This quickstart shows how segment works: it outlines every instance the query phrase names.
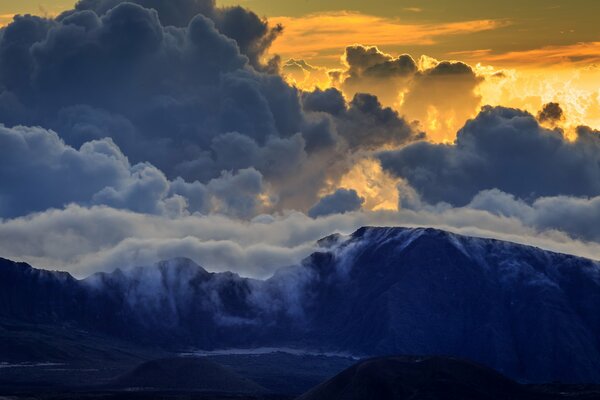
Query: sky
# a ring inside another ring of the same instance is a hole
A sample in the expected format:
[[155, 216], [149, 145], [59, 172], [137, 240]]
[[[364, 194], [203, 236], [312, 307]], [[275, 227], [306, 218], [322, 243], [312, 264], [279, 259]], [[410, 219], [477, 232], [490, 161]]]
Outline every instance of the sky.
[[[273, 51], [285, 57], [302, 57], [333, 66], [339, 57], [340, 49], [354, 43], [376, 45], [384, 51], [392, 53], [425, 53], [438, 59], [461, 55], [461, 59], [477, 62], [495, 61], [498, 66], [538, 64], [541, 57], [532, 56], [531, 50], [542, 51], [548, 58], [558, 52], [561, 56], [577, 58], [576, 54], [570, 54], [572, 48], [585, 44], [578, 52], [586, 59], [596, 63], [600, 56], [598, 32], [595, 17], [600, 11], [600, 3], [588, 0], [532, 0], [527, 2], [512, 0], [501, 2], [466, 0], [450, 2], [444, 0], [396, 1], [377, 0], [367, 1], [328, 0], [318, 1], [222, 0], [217, 5], [226, 6], [242, 5], [274, 23], [283, 23], [287, 31], [273, 46]], [[14, 14], [56, 15], [74, 5], [73, 1], [6, 0], [0, 4], [0, 23], [7, 23]]]
[[0, 256], [67, 271], [77, 276], [179, 256], [190, 257], [210, 270], [233, 270], [245, 276], [268, 277], [277, 267], [293, 264], [314, 251], [316, 240], [334, 232], [348, 233], [363, 225], [433, 226], [467, 234], [504, 239], [592, 258], [600, 259], [600, 36], [595, 23], [600, 3], [589, 1], [378, 1], [287, 1], [133, 0], [94, 0], [45, 2], [23, 0], [0, 3], [0, 163]]

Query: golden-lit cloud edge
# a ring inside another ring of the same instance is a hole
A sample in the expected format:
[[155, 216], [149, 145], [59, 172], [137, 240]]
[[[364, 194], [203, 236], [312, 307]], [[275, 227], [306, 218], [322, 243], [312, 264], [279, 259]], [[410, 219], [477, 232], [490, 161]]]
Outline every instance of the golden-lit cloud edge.
[[600, 63], [600, 41], [593, 42], [583, 42], [566, 45], [561, 45], [545, 46], [540, 48], [502, 53], [495, 54], [491, 49], [484, 49], [472, 51], [459, 51], [447, 53], [448, 55], [455, 56], [460, 56], [470, 61], [480, 62], [493, 64], [501, 66], [516, 67], [543, 68], [582, 66], [586, 66]]
[[508, 25], [511, 21], [503, 20], [485, 19], [446, 23], [413, 24], [403, 23], [399, 18], [387, 18], [348, 11], [323, 12], [299, 17], [280, 16], [268, 18], [271, 23], [284, 25], [284, 34], [272, 45], [271, 52], [281, 55], [285, 58], [298, 57], [307, 58], [314, 57], [328, 51], [341, 49], [352, 43], [370, 43], [380, 45], [430, 45], [435, 44], [437, 39], [442, 36], [466, 34], [497, 29]]
[[0, 27], [2, 27], [6, 25], [12, 21], [14, 17], [15, 14], [0, 14]]

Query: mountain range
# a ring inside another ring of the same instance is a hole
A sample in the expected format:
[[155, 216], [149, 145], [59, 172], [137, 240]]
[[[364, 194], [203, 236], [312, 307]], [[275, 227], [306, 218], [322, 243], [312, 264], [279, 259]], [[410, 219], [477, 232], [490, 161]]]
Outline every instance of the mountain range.
[[[282, 268], [267, 280], [248, 279], [233, 273], [211, 273], [188, 259], [172, 259], [150, 266], [118, 269], [110, 273], [99, 273], [79, 281], [67, 273], [43, 270], [5, 259], [0, 259], [0, 322], [56, 327], [65, 330], [79, 330], [111, 339], [168, 352], [232, 348], [287, 347], [353, 355], [359, 357], [394, 355], [443, 355], [473, 360], [521, 382], [599, 383], [600, 376], [600, 262], [497, 240], [469, 237], [430, 228], [390, 228], [364, 227], [347, 236], [336, 234], [318, 241], [319, 249], [296, 266]], [[18, 362], [47, 361], [57, 357], [55, 351], [25, 351], [13, 340], [13, 345], [0, 346], [0, 361]]]

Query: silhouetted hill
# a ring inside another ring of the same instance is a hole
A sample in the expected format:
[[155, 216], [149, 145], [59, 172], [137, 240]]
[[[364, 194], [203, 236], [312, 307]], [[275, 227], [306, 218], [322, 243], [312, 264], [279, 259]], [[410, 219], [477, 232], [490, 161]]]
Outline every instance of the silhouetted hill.
[[469, 362], [439, 357], [386, 357], [366, 360], [353, 366], [301, 396], [298, 400], [400, 400], [405, 399], [420, 400], [430, 399], [465, 400], [525, 399], [525, 391], [521, 386], [492, 370]]
[[113, 386], [117, 387], [138, 390], [157, 390], [198, 391], [218, 393], [241, 393], [245, 394], [260, 393], [265, 393], [267, 390], [254, 382], [239, 375], [228, 368], [207, 359], [198, 357], [175, 357], [149, 361], [144, 363], [117, 379]]
[[595, 399], [600, 394], [599, 390], [569, 387], [558, 388], [554, 387], [534, 387], [521, 385], [488, 368], [467, 361], [443, 357], [411, 357], [404, 356], [369, 359], [358, 363], [299, 397], [297, 400], [464, 400], [496, 400], [501, 399], [520, 400]]

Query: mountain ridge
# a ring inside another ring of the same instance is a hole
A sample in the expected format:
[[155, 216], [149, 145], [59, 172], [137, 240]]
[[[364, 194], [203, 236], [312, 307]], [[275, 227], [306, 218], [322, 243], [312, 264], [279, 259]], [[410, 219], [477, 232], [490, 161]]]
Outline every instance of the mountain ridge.
[[29, 266], [21, 276], [14, 273], [24, 266], [0, 259], [0, 289], [13, 288], [0, 294], [0, 316], [48, 323], [69, 324], [124, 339], [171, 349], [179, 347], [206, 349], [237, 347], [282, 346], [319, 349], [370, 356], [397, 354], [447, 355], [467, 358], [492, 367], [513, 378], [523, 381], [600, 382], [600, 317], [596, 311], [600, 306], [600, 264], [595, 261], [494, 239], [475, 238], [430, 228], [392, 228], [362, 227], [349, 236], [331, 235], [319, 241], [320, 249], [295, 266], [280, 269], [267, 280], [248, 279], [232, 273], [211, 273], [189, 259], [178, 258], [161, 262], [152, 267], [137, 267], [96, 274], [82, 280], [61, 273], [39, 272]]

